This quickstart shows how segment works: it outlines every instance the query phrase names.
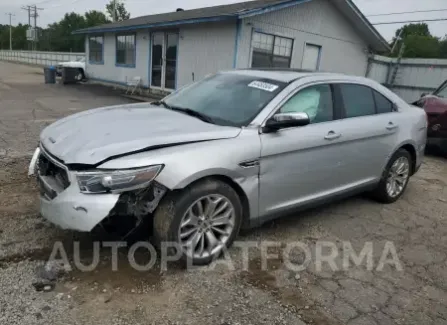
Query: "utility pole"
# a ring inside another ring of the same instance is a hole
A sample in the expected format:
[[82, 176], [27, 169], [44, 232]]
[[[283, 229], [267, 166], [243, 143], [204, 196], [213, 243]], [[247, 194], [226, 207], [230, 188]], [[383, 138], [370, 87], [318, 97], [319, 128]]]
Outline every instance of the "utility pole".
[[10, 31], [10, 36], [9, 34], [10, 38], [9, 40], [10, 46], [10, 51], [12, 51], [12, 16], [16, 16], [12, 13], [6, 13], [6, 15], [9, 15], [9, 19]]
[[32, 7], [28, 5], [29, 6], [22, 6], [21, 9], [28, 11], [28, 26], [31, 26], [31, 9]]
[[[28, 35], [29, 30], [30, 32], [31, 24], [31, 9], [32, 7], [28, 5], [29, 6], [22, 6], [21, 9], [26, 10], [28, 13], [28, 23], [27, 38], [28, 42], [30, 39], [30, 35]], [[28, 43], [28, 50], [30, 49], [29, 42]]]
[[34, 23], [33, 30], [34, 30], [32, 39], [33, 43], [32, 42], [34, 52], [37, 48], [37, 40], [38, 36], [37, 29], [37, 24], [38, 10], [43, 10], [43, 8], [39, 8], [35, 5], [33, 6], [31, 6], [31, 8], [33, 12], [34, 13], [30, 14], [30, 18], [33, 17], [34, 19]]

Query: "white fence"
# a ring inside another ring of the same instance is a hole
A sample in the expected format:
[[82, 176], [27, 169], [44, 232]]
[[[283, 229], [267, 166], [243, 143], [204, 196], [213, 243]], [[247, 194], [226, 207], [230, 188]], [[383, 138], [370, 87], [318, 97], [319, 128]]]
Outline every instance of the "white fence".
[[[443, 59], [403, 59], [397, 65], [397, 59], [380, 56], [375, 56], [370, 62], [371, 65], [369, 70], [368, 77], [381, 83], [388, 87], [402, 98], [408, 102], [416, 101], [420, 97], [422, 93], [427, 93], [431, 92], [440, 86], [447, 78], [447, 60]], [[396, 75], [393, 82], [393, 74]]]
[[[420, 98], [421, 94], [433, 91], [442, 83], [447, 79], [447, 60], [433, 59], [402, 59], [398, 65], [396, 60], [398, 59], [380, 56], [374, 56], [370, 61], [367, 77], [377, 81], [388, 87], [408, 102], [412, 102]], [[73, 61], [85, 56], [85, 53], [53, 52], [31, 51], [18, 51], [0, 50], [0, 60], [47, 66], [48, 65], [55, 65], [59, 62], [69, 61]]]
[[74, 61], [80, 58], [85, 56], [85, 53], [59, 52], [28, 51], [18, 51], [0, 50], [0, 60], [7, 61], [17, 62], [29, 64], [40, 65], [44, 66], [55, 65], [59, 62]]

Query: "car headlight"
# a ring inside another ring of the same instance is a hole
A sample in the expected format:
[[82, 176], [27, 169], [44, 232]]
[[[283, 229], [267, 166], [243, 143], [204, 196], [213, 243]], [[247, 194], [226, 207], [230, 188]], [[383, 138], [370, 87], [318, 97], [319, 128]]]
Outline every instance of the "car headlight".
[[76, 176], [78, 184], [82, 193], [99, 193], [112, 192], [117, 193], [139, 189], [147, 186], [158, 174], [162, 169], [164, 165], [155, 165], [147, 167], [134, 169], [118, 170], [108, 171], [104, 170], [100, 171], [77, 172]]

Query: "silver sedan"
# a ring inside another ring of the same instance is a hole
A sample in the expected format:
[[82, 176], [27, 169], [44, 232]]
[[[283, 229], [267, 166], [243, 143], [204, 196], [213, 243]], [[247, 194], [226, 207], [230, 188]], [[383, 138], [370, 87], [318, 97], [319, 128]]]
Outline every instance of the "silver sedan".
[[279, 216], [361, 192], [368, 192], [380, 202], [389, 203], [396, 201], [404, 192], [410, 178], [421, 166], [425, 145], [427, 121], [423, 110], [409, 105], [386, 88], [368, 79], [337, 74], [248, 69], [219, 73], [177, 91], [157, 102], [99, 108], [72, 115], [49, 126], [41, 133], [40, 144], [30, 166], [30, 173], [36, 173], [40, 189], [41, 214], [50, 221], [64, 228], [90, 232], [94, 227], [123, 222], [132, 228], [152, 222], [157, 246], [166, 241], [178, 243], [184, 260], [191, 258], [195, 264], [206, 264], [232, 244], [241, 227], [252, 227]]

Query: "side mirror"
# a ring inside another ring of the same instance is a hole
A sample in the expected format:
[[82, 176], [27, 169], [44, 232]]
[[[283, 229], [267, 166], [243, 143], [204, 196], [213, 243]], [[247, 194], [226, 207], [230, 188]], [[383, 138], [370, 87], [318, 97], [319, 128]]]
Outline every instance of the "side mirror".
[[310, 124], [310, 119], [307, 113], [299, 112], [301, 113], [279, 113], [274, 115], [269, 119], [267, 120], [263, 131], [267, 133], [270, 132], [275, 132], [280, 129], [292, 127], [303, 126]]

